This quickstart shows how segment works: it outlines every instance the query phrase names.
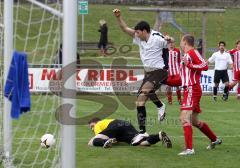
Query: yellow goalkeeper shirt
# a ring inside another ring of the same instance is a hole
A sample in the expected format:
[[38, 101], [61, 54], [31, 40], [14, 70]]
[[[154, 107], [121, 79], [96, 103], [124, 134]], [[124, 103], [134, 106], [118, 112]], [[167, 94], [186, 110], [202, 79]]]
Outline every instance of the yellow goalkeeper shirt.
[[95, 135], [99, 134], [101, 132], [106, 129], [111, 122], [115, 120], [116, 119], [105, 119], [103, 120], [102, 120], [96, 123], [96, 125], [94, 127], [94, 131]]

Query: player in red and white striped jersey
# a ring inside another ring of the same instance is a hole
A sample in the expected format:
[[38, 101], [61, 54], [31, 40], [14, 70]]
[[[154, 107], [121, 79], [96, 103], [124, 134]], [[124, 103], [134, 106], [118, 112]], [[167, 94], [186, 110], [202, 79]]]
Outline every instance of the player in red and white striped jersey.
[[[168, 44], [169, 53], [168, 64], [168, 79], [172, 80], [177, 79], [181, 80], [180, 75], [180, 65], [181, 59], [180, 50], [177, 48], [175, 48], [175, 41], [173, 37], [170, 42]], [[172, 104], [172, 88], [173, 87], [169, 86], [167, 88], [167, 93], [168, 103], [171, 104]], [[176, 90], [177, 98], [180, 105], [181, 103], [181, 88], [178, 86], [176, 86]]]
[[192, 141], [192, 125], [196, 127], [209, 138], [211, 142], [207, 149], [213, 149], [217, 144], [221, 144], [222, 141], [216, 137], [216, 136], [206, 123], [198, 120], [198, 115], [201, 111], [200, 106], [200, 102], [202, 91], [200, 84], [201, 71], [209, 69], [207, 63], [201, 56], [198, 51], [194, 49], [194, 37], [188, 34], [184, 35], [181, 41], [181, 47], [185, 54], [182, 59], [181, 72], [182, 82], [184, 90], [183, 94], [183, 98], [180, 117], [182, 125], [184, 130], [185, 144], [186, 149], [178, 155], [191, 155], [195, 153], [193, 148]]
[[240, 98], [240, 40], [237, 40], [236, 44], [236, 48], [229, 51], [229, 52], [232, 56], [233, 62], [233, 82], [229, 84], [229, 89], [232, 89], [238, 82], [237, 96], [239, 100]]

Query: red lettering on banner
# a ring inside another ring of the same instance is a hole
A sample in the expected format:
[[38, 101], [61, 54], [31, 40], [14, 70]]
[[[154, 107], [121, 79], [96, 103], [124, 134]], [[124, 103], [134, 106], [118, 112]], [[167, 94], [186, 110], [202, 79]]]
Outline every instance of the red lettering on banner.
[[88, 70], [88, 80], [92, 80], [97, 81], [98, 77], [98, 71], [96, 70]]
[[29, 89], [33, 89], [33, 74], [28, 74], [29, 82]]
[[76, 80], [80, 81], [81, 80], [80, 75], [80, 70], [78, 69], [76, 73]]
[[[57, 76], [56, 71], [55, 69], [51, 69], [49, 73], [48, 69], [43, 69], [42, 72], [41, 80], [46, 80], [47, 77], [47, 80], [58, 80]], [[61, 79], [61, 76], [60, 77]]]
[[135, 74], [134, 73], [133, 70], [129, 70], [129, 81], [137, 81], [137, 77], [133, 75]]
[[114, 70], [107, 70], [107, 81], [114, 81]]
[[104, 81], [104, 70], [100, 70], [100, 81]]
[[126, 71], [122, 70], [117, 70], [116, 73], [116, 80], [119, 81], [123, 81], [127, 79], [127, 75]]

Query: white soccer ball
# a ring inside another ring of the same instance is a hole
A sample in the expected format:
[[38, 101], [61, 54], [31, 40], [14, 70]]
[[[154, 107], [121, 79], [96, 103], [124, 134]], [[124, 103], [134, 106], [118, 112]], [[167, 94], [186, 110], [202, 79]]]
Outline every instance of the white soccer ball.
[[53, 135], [51, 134], [44, 134], [41, 138], [41, 139], [40, 143], [42, 147], [47, 148], [48, 148], [54, 145], [56, 141]]

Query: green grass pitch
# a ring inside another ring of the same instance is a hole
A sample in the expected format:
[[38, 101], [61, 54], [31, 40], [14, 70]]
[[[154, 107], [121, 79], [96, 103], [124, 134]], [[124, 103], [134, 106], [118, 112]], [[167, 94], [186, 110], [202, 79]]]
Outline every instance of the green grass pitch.
[[[206, 150], [206, 146], [208, 145], [209, 141], [200, 131], [194, 128], [194, 137], [193, 142], [196, 153], [194, 156], [186, 157], [181, 157], [176, 155], [183, 149], [184, 144], [183, 131], [180, 123], [178, 119], [180, 110], [176, 100], [173, 105], [167, 105], [167, 120], [160, 124], [157, 121], [157, 114], [156, 109], [150, 101], [147, 105], [147, 109], [148, 125], [147, 129], [148, 133], [155, 133], [161, 130], [166, 131], [173, 141], [173, 149], [168, 149], [164, 148], [161, 143], [148, 147], [137, 147], [129, 146], [126, 144], [121, 144], [114, 146], [110, 149], [95, 148], [86, 146], [89, 139], [93, 134], [87, 126], [78, 126], [77, 131], [77, 163], [78, 167], [122, 167], [145, 168], [143, 167], [156, 168], [191, 167], [200, 168], [204, 167], [209, 168], [217, 167], [215, 168], [238, 167], [240, 162], [239, 151], [239, 142], [240, 134], [238, 126], [240, 117], [239, 112], [240, 104], [236, 97], [231, 96], [228, 102], [223, 102], [220, 98], [218, 102], [213, 102], [210, 96], [203, 96], [201, 102], [202, 114], [200, 114], [200, 119], [207, 122], [217, 135], [223, 139], [223, 144], [211, 151]], [[131, 121], [137, 127], [136, 114], [135, 110], [127, 110], [121, 103], [118, 109], [110, 118], [126, 119]], [[90, 111], [88, 104], [88, 102], [83, 103], [79, 102], [80, 106], [78, 112]], [[166, 102], [165, 98], [162, 99]]]
[[[182, 150], [184, 146], [183, 130], [179, 121], [179, 106], [176, 101], [176, 96], [173, 105], [167, 105], [167, 118], [161, 125], [157, 121], [157, 112], [155, 106], [150, 102], [147, 103], [147, 133], [157, 133], [161, 130], [166, 131], [171, 138], [173, 143], [173, 149], [167, 149], [159, 143], [150, 147], [134, 147], [124, 143], [118, 144], [109, 149], [105, 149], [98, 147], [88, 147], [87, 144], [90, 138], [94, 135], [87, 125], [80, 125], [76, 127], [77, 134], [76, 138], [76, 158], [77, 168], [87, 167], [98, 168], [109, 168], [113, 167], [120, 168], [160, 168], [189, 167], [200, 168], [204, 167], [209, 168], [231, 168], [238, 167], [240, 163], [239, 150], [239, 141], [240, 135], [239, 126], [240, 114], [239, 116], [240, 103], [235, 96], [230, 96], [229, 101], [224, 102], [219, 98], [218, 102], [213, 102], [212, 96], [203, 96], [201, 102], [202, 112], [200, 119], [207, 122], [217, 135], [223, 139], [223, 144], [210, 151], [206, 150], [206, 146], [209, 144], [209, 140], [198, 130], [194, 128], [194, 148], [197, 153], [193, 156], [182, 157], [176, 155]], [[32, 96], [32, 112], [22, 116], [19, 120], [14, 121], [14, 144], [13, 148], [14, 154], [14, 162], [17, 167], [51, 167], [54, 158], [60, 150], [58, 145], [50, 149], [42, 149], [39, 142], [42, 135], [47, 132], [52, 133], [56, 133], [59, 128], [59, 123], [55, 121], [54, 113], [58, 103], [54, 102], [54, 97], [50, 96], [41, 100], [37, 98], [40, 96]], [[127, 99], [130, 106], [126, 106], [115, 97], [110, 96], [119, 104], [117, 111], [107, 118], [112, 118], [128, 120], [137, 128], [136, 111], [131, 104], [133, 105], [135, 100], [135, 96], [128, 97], [124, 97], [125, 101]], [[96, 112], [103, 105], [92, 101], [87, 101], [83, 98], [77, 100], [77, 114], [79, 118]], [[112, 110], [111, 101], [108, 105], [108, 110]], [[163, 101], [166, 103], [166, 98], [161, 96]], [[56, 136], [58, 144], [60, 141], [59, 137]], [[103, 98], [100, 94], [97, 99]]]
[[[175, 101], [173, 105], [167, 105], [167, 120], [160, 124], [157, 121], [157, 114], [156, 109], [150, 101], [147, 105], [147, 115], [149, 123], [147, 129], [148, 133], [156, 133], [162, 130], [166, 131], [173, 141], [173, 149], [165, 149], [160, 143], [150, 147], [134, 147], [123, 144], [117, 145], [110, 149], [94, 148], [87, 146], [87, 142], [94, 135], [87, 126], [77, 126], [76, 155], [77, 168], [149, 168], [183, 168], [187, 167], [202, 168], [238, 168], [240, 164], [239, 148], [240, 131], [239, 126], [240, 114], [240, 103], [234, 95], [226, 102], [221, 101], [219, 96], [219, 102], [213, 102], [210, 96], [203, 96], [201, 102], [202, 112], [200, 119], [207, 122], [212, 129], [223, 139], [223, 144], [212, 151], [207, 151], [206, 147], [210, 141], [196, 129], [194, 129], [194, 147], [196, 155], [188, 157], [180, 157], [176, 155], [183, 149], [183, 131], [179, 121], [179, 106]], [[59, 155], [59, 146], [47, 150], [39, 148], [40, 144], [40, 138], [45, 132], [58, 133], [60, 125], [55, 119], [55, 110], [59, 103], [59, 99], [51, 95], [32, 95], [32, 108], [31, 112], [23, 116], [18, 120], [13, 120], [13, 143], [14, 163], [17, 167], [50, 168], [54, 160], [54, 156]], [[109, 27], [109, 41], [114, 42], [117, 49], [123, 44], [131, 45], [132, 41], [130, 37], [121, 32], [112, 13], [112, 9], [119, 8], [123, 11], [123, 16], [130, 27], [134, 27], [135, 23], [141, 20], [147, 20], [152, 26], [155, 19], [155, 13], [148, 12], [144, 13], [136, 12], [130, 12], [127, 6], [99, 5], [89, 5], [89, 14], [85, 18], [85, 41], [98, 41], [99, 36], [98, 29], [98, 23], [99, 19], [106, 19]], [[234, 48], [234, 41], [240, 37], [239, 24], [239, 17], [240, 13], [239, 9], [227, 9], [226, 14], [209, 14], [207, 18], [207, 48], [216, 47], [217, 41], [222, 40], [227, 41], [227, 49]], [[100, 57], [97, 52], [88, 51], [81, 56], [81, 59], [92, 59], [104, 64], [110, 64], [115, 57], [124, 56], [129, 60], [128, 64], [133, 65], [141, 64], [137, 47], [133, 45], [133, 52], [126, 54], [122, 54], [118, 52], [113, 55], [106, 58]], [[122, 98], [129, 103], [131, 108], [128, 108], [115, 97], [110, 96], [118, 102], [118, 109], [108, 118], [113, 118], [129, 120], [137, 127], [136, 112], [134, 108], [135, 96]], [[189, 13], [176, 13], [176, 20], [187, 27], [190, 31], [200, 38], [201, 30], [201, 14]], [[78, 117], [86, 116], [97, 111], [102, 105], [95, 102], [87, 101], [83, 99], [77, 99], [77, 112]], [[29, 63], [34, 64], [49, 64], [51, 59], [50, 56], [56, 49], [52, 50], [51, 46], [47, 46], [46, 52], [39, 49], [33, 54], [29, 56]], [[169, 25], [165, 25], [162, 31], [173, 35], [177, 40], [178, 46], [181, 34]], [[28, 23], [29, 12], [22, 11], [19, 17], [23, 22]], [[39, 30], [39, 25], [33, 25], [29, 33], [30, 37], [38, 34]], [[28, 42], [26, 50], [31, 52], [36, 46], [36, 39]], [[26, 33], [26, 27], [20, 26], [16, 31], [17, 34], [25, 37]], [[79, 15], [78, 22], [78, 40], [81, 40], [81, 18]], [[41, 10], [33, 14], [33, 20], [41, 19]], [[23, 51], [24, 43], [17, 41], [15, 48]], [[39, 48], [46, 44], [47, 38], [43, 36], [39, 42]], [[49, 30], [49, 23], [43, 25], [43, 33]], [[111, 110], [111, 102], [108, 102], [108, 110]], [[94, 98], [103, 99], [101, 95]], [[59, 137], [56, 136], [58, 144], [60, 141]], [[166, 97], [161, 99], [166, 103]], [[55, 28], [58, 23], [54, 23]]]

